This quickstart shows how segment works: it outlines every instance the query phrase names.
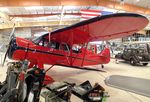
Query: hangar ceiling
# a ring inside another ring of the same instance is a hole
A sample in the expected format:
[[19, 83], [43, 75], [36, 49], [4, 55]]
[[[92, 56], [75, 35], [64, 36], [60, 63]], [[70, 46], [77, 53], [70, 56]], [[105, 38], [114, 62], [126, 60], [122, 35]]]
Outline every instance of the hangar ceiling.
[[[150, 0], [86, 0], [86, 2], [83, 0], [0, 0], [0, 17], [1, 15], [0, 24], [0, 29], [11, 28], [12, 28], [14, 22], [16, 23], [16, 27], [26, 27], [41, 26], [45, 26], [68, 25], [81, 21], [82, 19], [81, 15], [80, 10], [85, 9], [110, 11], [115, 13], [122, 12], [134, 12], [142, 14], [146, 16], [150, 19]], [[150, 29], [150, 25], [146, 27], [146, 29]]]
[[126, 3], [129, 4], [138, 6], [146, 8], [150, 8], [150, 4], [149, 6], [150, 2], [150, 0], [112, 0], [110, 1], [115, 1], [120, 2], [121, 1], [125, 3], [126, 5]]

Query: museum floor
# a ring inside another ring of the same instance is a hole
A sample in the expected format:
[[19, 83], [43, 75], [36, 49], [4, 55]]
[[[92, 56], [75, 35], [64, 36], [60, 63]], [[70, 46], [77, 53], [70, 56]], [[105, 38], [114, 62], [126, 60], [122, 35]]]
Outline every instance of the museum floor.
[[[108, 93], [109, 93], [110, 97], [109, 97], [107, 102], [150, 102], [150, 98], [139, 95], [129, 92], [125, 91], [110, 87], [105, 85], [104, 80], [107, 77], [111, 75], [122, 75], [136, 77], [141, 78], [150, 79], [150, 64], [147, 66], [131, 66], [130, 64], [123, 62], [118, 63], [120, 64], [116, 64], [114, 60], [112, 59], [110, 63], [104, 66], [106, 67], [103, 70], [107, 71], [105, 72], [87, 71], [85, 70], [75, 69], [63, 67], [57, 66], [53, 67], [47, 74], [51, 76], [57, 81], [61, 81], [74, 82], [77, 84], [79, 84], [87, 80], [88, 80], [93, 84], [97, 82], [105, 88]], [[1, 67], [0, 70], [0, 79], [1, 81], [5, 79], [5, 75], [7, 67]], [[82, 102], [80, 99], [72, 95], [71, 100], [71, 102]], [[102, 68], [99, 66], [92, 66], [95, 68]], [[47, 65], [46, 67], [48, 67]], [[138, 84], [137, 82], [136, 84]]]

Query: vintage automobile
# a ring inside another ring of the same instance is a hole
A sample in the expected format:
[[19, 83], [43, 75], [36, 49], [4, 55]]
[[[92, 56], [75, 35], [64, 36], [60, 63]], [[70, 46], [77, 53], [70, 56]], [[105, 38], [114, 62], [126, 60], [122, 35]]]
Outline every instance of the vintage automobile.
[[143, 46], [137, 46], [139, 47], [132, 46], [124, 48], [123, 53], [120, 53], [115, 56], [116, 60], [118, 59], [122, 59], [126, 61], [130, 62], [131, 65], [138, 65], [142, 64], [143, 66], [147, 66], [150, 61], [150, 46], [149, 48], [150, 45], [148, 44], [143, 45], [145, 46], [141, 45]]

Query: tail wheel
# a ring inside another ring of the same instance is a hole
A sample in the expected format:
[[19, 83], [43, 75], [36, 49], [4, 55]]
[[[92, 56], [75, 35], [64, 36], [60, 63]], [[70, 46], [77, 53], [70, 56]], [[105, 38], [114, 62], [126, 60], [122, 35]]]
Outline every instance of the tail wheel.
[[143, 66], [147, 66], [149, 64], [147, 63], [143, 63]]
[[102, 63], [101, 68], [104, 68], [104, 65]]
[[130, 60], [130, 64], [134, 66], [135, 65], [136, 65], [135, 61], [132, 57]]

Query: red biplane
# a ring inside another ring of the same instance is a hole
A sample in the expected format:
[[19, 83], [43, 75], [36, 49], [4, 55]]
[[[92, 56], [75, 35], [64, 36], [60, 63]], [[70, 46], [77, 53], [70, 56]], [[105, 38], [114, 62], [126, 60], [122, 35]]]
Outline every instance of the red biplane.
[[55, 31], [46, 34], [42, 36], [31, 41], [29, 40], [17, 37], [12, 37], [12, 38], [9, 44], [9, 47], [6, 53], [5, 58], [6, 58], [7, 54], [10, 59], [19, 60], [23, 60], [27, 59], [30, 63], [29, 67], [36, 65], [40, 68], [44, 68], [43, 67], [44, 64], [57, 65], [61, 65], [81, 67], [89, 65], [105, 64], [109, 63], [110, 59], [110, 52], [108, 47], [106, 47], [99, 53], [98, 54], [93, 52], [92, 51], [87, 49], [88, 43], [92, 41], [102, 41], [127, 36], [133, 34], [138, 31], [144, 28], [148, 23], [148, 19], [142, 15], [129, 13], [117, 13], [119, 14], [114, 14], [102, 16], [100, 16], [87, 20], [78, 23], [65, 28], [59, 29]]

